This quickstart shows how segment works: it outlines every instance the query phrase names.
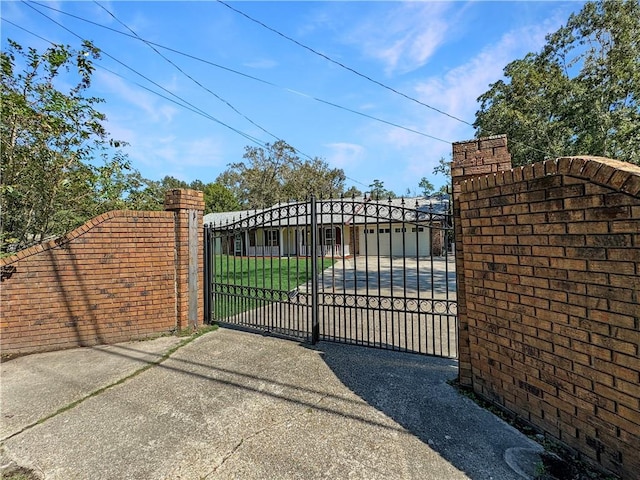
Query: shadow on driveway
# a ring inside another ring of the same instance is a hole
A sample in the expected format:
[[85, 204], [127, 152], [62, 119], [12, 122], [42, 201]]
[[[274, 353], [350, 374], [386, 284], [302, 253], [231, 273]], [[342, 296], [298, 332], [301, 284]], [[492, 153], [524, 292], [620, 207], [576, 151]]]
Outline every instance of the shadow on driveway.
[[447, 382], [456, 378], [458, 369], [457, 360], [432, 357], [329, 343], [321, 343], [317, 347], [326, 363], [342, 383], [367, 403], [392, 419], [437, 452], [452, 465], [474, 479], [520, 478], [504, 461], [505, 450], [515, 447], [528, 448], [535, 446], [525, 436], [495, 416], [460, 394]]

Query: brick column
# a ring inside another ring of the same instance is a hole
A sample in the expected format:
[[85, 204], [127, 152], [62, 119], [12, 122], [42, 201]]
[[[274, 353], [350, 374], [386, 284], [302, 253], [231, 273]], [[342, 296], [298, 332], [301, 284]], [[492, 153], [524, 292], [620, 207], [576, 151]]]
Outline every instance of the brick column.
[[187, 328], [194, 329], [198, 327], [198, 319], [202, 319], [204, 314], [203, 265], [203, 219], [204, 205], [203, 192], [187, 189], [175, 189], [167, 192], [165, 199], [165, 210], [174, 212], [175, 228], [176, 313], [176, 326], [179, 331]]
[[457, 297], [458, 306], [459, 338], [458, 346], [459, 354], [459, 381], [461, 385], [472, 386], [471, 356], [469, 341], [469, 326], [467, 312], [464, 248], [465, 241], [462, 237], [461, 202], [460, 203], [461, 184], [466, 180], [473, 177], [480, 176], [511, 169], [511, 156], [508, 151], [506, 135], [494, 136], [453, 143], [453, 158], [451, 169], [453, 192], [453, 205], [456, 263]]

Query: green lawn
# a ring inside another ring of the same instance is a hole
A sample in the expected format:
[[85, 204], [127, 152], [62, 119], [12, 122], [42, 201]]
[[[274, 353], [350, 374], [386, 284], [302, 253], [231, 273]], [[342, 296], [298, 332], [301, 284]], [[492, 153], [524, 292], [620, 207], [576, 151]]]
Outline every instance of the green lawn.
[[[218, 292], [214, 296], [214, 319], [220, 319], [262, 306], [278, 299], [288, 299], [287, 294], [300, 285], [309, 281], [311, 277], [311, 259], [307, 258], [251, 257], [237, 257], [226, 255], [215, 255], [212, 267], [215, 285], [214, 290]], [[333, 265], [336, 261], [329, 258], [316, 258], [318, 272]], [[243, 289], [236, 286], [247, 287]]]

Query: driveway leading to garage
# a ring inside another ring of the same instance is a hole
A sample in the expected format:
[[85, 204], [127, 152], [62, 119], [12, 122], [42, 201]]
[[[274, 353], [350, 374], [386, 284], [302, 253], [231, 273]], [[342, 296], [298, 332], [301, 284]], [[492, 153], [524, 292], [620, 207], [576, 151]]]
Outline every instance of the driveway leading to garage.
[[321, 286], [324, 290], [364, 294], [368, 291], [373, 295], [387, 295], [428, 298], [448, 299], [456, 300], [455, 257], [427, 257], [423, 258], [409, 257], [395, 257], [359, 256], [354, 258], [340, 259], [331, 267], [319, 273]]

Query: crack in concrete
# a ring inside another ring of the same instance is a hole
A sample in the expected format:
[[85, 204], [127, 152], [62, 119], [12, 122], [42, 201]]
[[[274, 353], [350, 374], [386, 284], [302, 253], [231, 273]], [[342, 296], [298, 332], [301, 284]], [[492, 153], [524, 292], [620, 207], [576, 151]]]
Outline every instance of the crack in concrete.
[[[228, 460], [235, 455], [244, 443], [254, 438], [275, 427], [278, 427], [304, 414], [308, 413], [309, 407], [297, 413], [291, 415], [279, 422], [275, 422], [268, 425], [263, 428], [256, 431], [247, 436], [242, 437], [236, 444], [222, 459], [219, 464], [201, 478], [201, 480], [206, 480], [216, 473]], [[329, 394], [325, 394], [318, 399], [313, 405], [314, 407], [320, 405], [324, 400], [330, 396]]]
[[45, 416], [15, 432], [5, 437], [0, 439], [0, 447], [8, 440], [13, 438], [38, 425], [42, 424], [51, 419], [61, 414], [74, 408], [89, 399], [99, 395], [114, 387], [124, 383], [129, 380], [152, 368], [161, 364], [171, 357], [176, 351], [202, 335], [202, 333], [196, 333], [180, 342], [165, 353], [160, 355], [156, 359], [147, 361], [145, 365], [130, 374], [96, 390], [62, 407], [56, 411], [50, 414]]

